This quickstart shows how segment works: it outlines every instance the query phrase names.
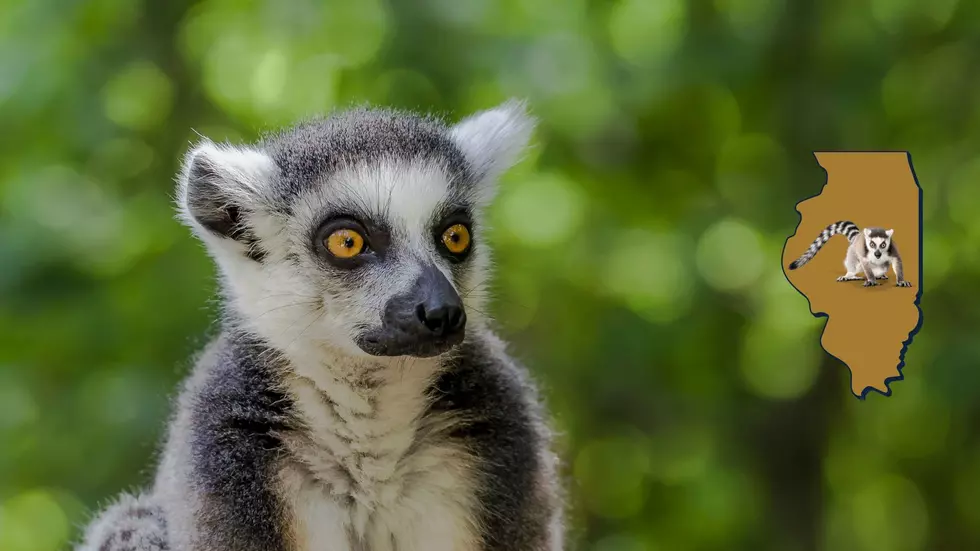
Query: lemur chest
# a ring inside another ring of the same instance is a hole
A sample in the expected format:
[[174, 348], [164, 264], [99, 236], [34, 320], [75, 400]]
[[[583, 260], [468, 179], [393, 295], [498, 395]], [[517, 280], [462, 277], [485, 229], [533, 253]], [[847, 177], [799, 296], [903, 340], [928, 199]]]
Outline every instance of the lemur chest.
[[868, 260], [870, 268], [874, 276], [879, 277], [886, 275], [889, 269], [891, 258], [883, 255], [881, 258], [876, 258], [872, 255]]
[[296, 551], [403, 551], [410, 550], [443, 551], [478, 550], [474, 516], [474, 479], [459, 451], [448, 447], [432, 447], [415, 451], [402, 459], [361, 455], [351, 458], [353, 467], [325, 460], [316, 465], [288, 466], [282, 472], [293, 540], [292, 549]]
[[422, 417], [422, 404], [404, 403], [394, 410], [364, 410], [326, 401], [310, 402], [301, 399], [300, 407], [311, 421], [309, 430], [287, 444], [290, 452], [281, 469], [281, 495], [286, 506], [292, 540], [290, 548], [296, 551], [465, 551], [478, 549], [476, 521], [476, 475], [471, 458], [459, 444], [445, 436], [445, 423]]

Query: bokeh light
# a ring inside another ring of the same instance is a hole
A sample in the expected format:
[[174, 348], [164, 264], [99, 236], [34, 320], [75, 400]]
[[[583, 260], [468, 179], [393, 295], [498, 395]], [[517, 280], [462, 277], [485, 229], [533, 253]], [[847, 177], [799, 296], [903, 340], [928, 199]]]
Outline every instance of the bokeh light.
[[[540, 122], [526, 157], [503, 179], [489, 218], [496, 278], [485, 285], [499, 329], [539, 381], [560, 429], [574, 549], [601, 551], [705, 551], [743, 549], [851, 551], [967, 550], [980, 548], [980, 436], [974, 428], [980, 393], [980, 350], [974, 329], [980, 310], [980, 106], [973, 82], [980, 3], [957, 0], [871, 0], [860, 2], [633, 0], [201, 0], [100, 0], [70, 3], [0, 1], [0, 457], [0, 551], [64, 550], [96, 509], [120, 491], [147, 483], [178, 382], [211, 330], [218, 307], [214, 268], [205, 251], [173, 217], [173, 182], [180, 158], [199, 135], [234, 143], [253, 140], [282, 124], [368, 101], [456, 118], [520, 95]], [[781, 272], [781, 249], [798, 224], [797, 202], [820, 191], [826, 180], [811, 151], [847, 149], [910, 149], [924, 196], [923, 328], [906, 355], [905, 380], [892, 383], [893, 396], [851, 397], [849, 370], [819, 347], [820, 320]]]

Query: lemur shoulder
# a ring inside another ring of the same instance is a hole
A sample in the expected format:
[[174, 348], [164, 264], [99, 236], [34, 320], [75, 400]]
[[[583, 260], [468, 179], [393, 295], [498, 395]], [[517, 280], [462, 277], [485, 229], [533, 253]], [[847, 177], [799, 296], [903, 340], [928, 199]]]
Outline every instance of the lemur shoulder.
[[[886, 279], [889, 267], [894, 271], [896, 278], [896, 285], [902, 287], [912, 286], [904, 277], [902, 260], [896, 244], [893, 239], [894, 230], [877, 227], [871, 227], [860, 230], [857, 225], [849, 221], [839, 221], [828, 226], [821, 232], [804, 253], [790, 264], [789, 269], [794, 270], [808, 263], [830, 239], [834, 235], [844, 235], [850, 243], [843, 262], [847, 273], [837, 278], [837, 281], [853, 281], [865, 279], [864, 286], [877, 286], [877, 280]], [[859, 272], [865, 277], [858, 277]]]
[[362, 107], [297, 125], [246, 147], [201, 141], [185, 157], [177, 191], [179, 216], [203, 242], [219, 269], [224, 311], [219, 335], [203, 350], [180, 392], [152, 486], [137, 495], [124, 495], [100, 513], [89, 526], [77, 550], [394, 551], [560, 550], [563, 546], [562, 496], [546, 413], [525, 368], [512, 360], [484, 317], [490, 259], [484, 210], [493, 197], [498, 177], [518, 159], [534, 126], [521, 103], [511, 101], [453, 124], [411, 113]]

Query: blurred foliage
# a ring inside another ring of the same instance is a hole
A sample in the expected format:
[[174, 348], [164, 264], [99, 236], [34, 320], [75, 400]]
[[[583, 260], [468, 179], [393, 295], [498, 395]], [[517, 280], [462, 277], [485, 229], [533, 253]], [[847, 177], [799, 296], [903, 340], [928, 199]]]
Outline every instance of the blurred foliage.
[[[461, 116], [517, 95], [528, 99], [542, 123], [531, 156], [508, 176], [493, 211], [498, 263], [496, 313], [504, 333], [539, 377], [563, 435], [576, 548], [599, 551], [772, 550], [864, 551], [966, 550], [980, 548], [980, 379], [977, 328], [980, 271], [980, 107], [976, 93], [980, 3], [963, 0], [501, 0], [204, 0], [3, 0], [0, 9], [0, 550], [47, 551], [65, 547], [94, 508], [119, 491], [146, 482], [176, 383], [214, 320], [214, 269], [202, 249], [173, 218], [171, 194], [177, 161], [198, 132], [218, 140], [245, 140], [297, 118], [365, 101]], [[819, 191], [825, 177], [810, 152], [819, 149], [910, 149], [925, 194], [924, 328], [907, 354], [906, 380], [892, 384], [894, 396], [850, 396], [847, 370], [818, 347], [821, 324], [779, 271], [780, 248], [798, 224], [794, 203]]]

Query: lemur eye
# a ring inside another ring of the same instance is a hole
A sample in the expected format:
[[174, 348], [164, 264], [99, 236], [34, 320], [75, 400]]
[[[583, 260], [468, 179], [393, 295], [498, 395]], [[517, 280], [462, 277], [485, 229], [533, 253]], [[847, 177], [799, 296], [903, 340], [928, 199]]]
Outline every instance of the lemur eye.
[[364, 239], [362, 235], [355, 231], [350, 229], [339, 229], [330, 234], [325, 241], [325, 245], [330, 253], [339, 258], [351, 258], [361, 253], [364, 248]]
[[462, 254], [469, 248], [471, 241], [470, 233], [467, 227], [462, 224], [454, 224], [445, 230], [442, 235], [442, 242], [449, 251], [454, 254]]

